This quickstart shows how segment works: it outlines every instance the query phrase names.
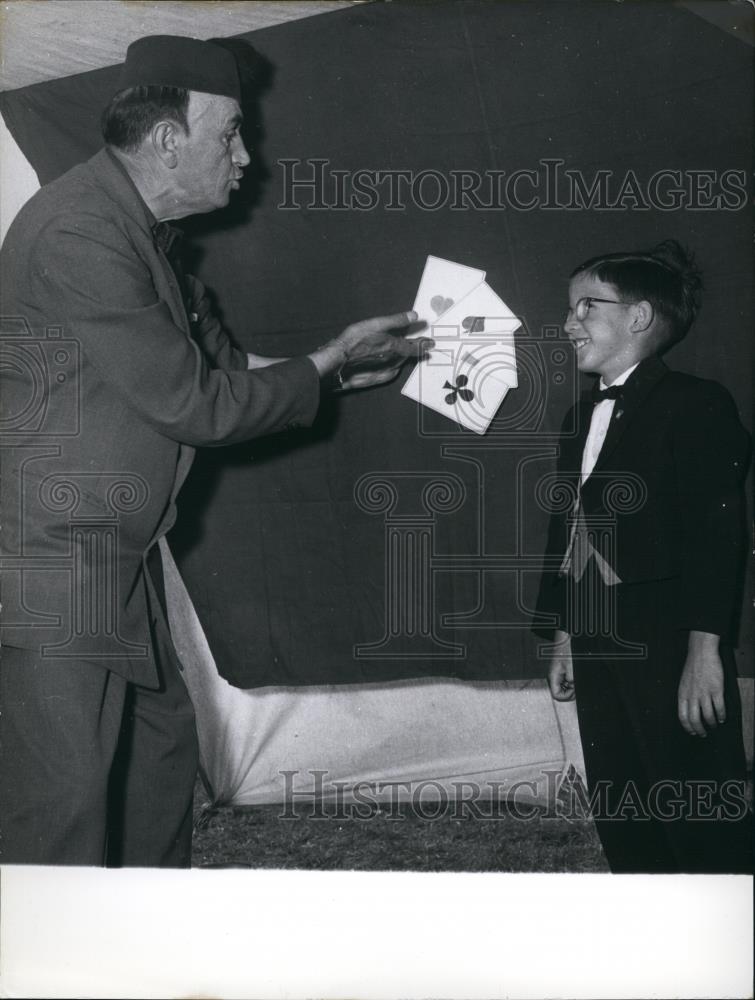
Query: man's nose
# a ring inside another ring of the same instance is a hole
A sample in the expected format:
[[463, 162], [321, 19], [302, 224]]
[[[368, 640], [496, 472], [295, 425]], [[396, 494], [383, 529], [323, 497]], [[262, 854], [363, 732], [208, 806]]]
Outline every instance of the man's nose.
[[240, 136], [235, 139], [232, 157], [235, 164], [242, 168], [248, 166], [251, 161], [251, 157], [248, 152], [244, 143]]

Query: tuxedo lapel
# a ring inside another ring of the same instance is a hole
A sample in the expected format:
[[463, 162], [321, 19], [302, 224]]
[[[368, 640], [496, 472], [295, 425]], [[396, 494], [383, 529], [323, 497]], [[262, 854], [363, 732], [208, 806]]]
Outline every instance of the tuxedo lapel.
[[621, 398], [616, 400], [605, 439], [593, 471], [600, 471], [618, 445], [627, 429], [631, 424], [642, 404], [655, 385], [667, 374], [668, 370], [664, 363], [658, 357], [652, 357], [643, 361], [626, 381]]
[[561, 467], [569, 476], [573, 475], [577, 482], [581, 473], [582, 456], [589, 431], [593, 406], [590, 396], [585, 394], [577, 402], [576, 422], [577, 432], [573, 438], [565, 439], [561, 446]]

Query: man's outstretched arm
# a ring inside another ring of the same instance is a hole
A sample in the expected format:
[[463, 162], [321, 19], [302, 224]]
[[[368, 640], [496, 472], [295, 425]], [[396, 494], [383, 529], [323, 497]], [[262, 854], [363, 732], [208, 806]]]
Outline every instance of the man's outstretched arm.
[[[366, 388], [387, 383], [393, 380], [407, 361], [422, 359], [434, 342], [427, 337], [409, 341], [402, 335], [416, 320], [416, 313], [408, 312], [361, 321], [351, 325], [337, 338], [307, 355], [313, 362], [321, 377], [337, 376], [332, 387], [342, 391]], [[260, 355], [249, 352], [247, 356], [247, 365], [250, 370], [267, 367], [288, 359]]]

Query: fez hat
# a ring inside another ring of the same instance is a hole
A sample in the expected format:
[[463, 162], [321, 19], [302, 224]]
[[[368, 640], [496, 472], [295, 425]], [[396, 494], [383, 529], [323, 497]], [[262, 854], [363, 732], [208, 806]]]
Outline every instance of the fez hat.
[[140, 86], [162, 86], [175, 87], [230, 97], [240, 102], [241, 90], [237, 62], [231, 51], [211, 42], [183, 36], [163, 35], [152, 35], [140, 38], [129, 45], [118, 86], [119, 90]]

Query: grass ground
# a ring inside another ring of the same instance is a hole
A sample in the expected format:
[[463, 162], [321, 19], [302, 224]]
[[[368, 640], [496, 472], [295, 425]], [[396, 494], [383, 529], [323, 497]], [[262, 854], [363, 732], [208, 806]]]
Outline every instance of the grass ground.
[[608, 870], [593, 824], [587, 819], [570, 820], [545, 816], [544, 810], [526, 822], [499, 808], [494, 818], [481, 819], [471, 815], [455, 815], [451, 804], [439, 805], [437, 818], [423, 818], [408, 806], [385, 805], [363, 818], [349, 816], [346, 809], [338, 817], [335, 804], [321, 806], [319, 819], [311, 806], [294, 818], [286, 818], [283, 805], [232, 807], [209, 810], [207, 796], [199, 786], [195, 805], [194, 866], [296, 869], [449, 872], [602, 872]]

